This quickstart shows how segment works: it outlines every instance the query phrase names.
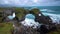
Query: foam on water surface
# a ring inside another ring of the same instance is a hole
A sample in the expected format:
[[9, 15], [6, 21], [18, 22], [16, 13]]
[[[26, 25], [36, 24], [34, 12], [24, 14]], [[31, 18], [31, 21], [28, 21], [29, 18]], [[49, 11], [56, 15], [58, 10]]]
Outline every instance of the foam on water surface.
[[24, 26], [36, 28], [40, 26], [41, 25], [37, 22], [35, 22], [34, 18], [35, 20], [35, 16], [31, 14], [27, 14], [24, 21], [21, 22]]
[[43, 13], [43, 15], [48, 16], [50, 16], [51, 20], [52, 18], [53, 23], [55, 23], [60, 24], [60, 14], [55, 14], [47, 13]]
[[26, 26], [36, 28], [40, 25], [39, 23], [34, 21], [34, 19], [32, 19], [26, 18], [25, 20], [21, 22], [24, 26]]
[[[52, 18], [53, 23], [60, 24], [60, 16], [59, 12], [54, 10], [48, 9], [40, 9], [40, 11], [41, 11], [43, 15], [48, 16], [50, 16], [51, 20]], [[58, 12], [58, 13], [57, 14], [57, 12]]]
[[15, 18], [15, 13], [12, 14], [14, 15], [9, 15], [8, 18], [11, 19]]

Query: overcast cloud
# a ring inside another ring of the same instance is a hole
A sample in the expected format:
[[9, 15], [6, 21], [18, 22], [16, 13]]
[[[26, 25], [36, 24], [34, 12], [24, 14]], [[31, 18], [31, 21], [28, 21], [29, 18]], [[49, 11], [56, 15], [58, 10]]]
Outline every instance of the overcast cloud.
[[60, 6], [60, 0], [0, 0], [0, 5], [7, 5], [20, 6]]

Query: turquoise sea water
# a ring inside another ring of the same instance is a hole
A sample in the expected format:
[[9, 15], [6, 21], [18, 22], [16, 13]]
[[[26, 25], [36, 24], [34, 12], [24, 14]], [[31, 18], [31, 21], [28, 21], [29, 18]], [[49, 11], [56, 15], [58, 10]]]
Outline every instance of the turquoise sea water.
[[38, 6], [34, 7], [24, 7], [28, 9], [37, 8], [41, 10], [45, 10], [40, 12], [51, 13], [56, 14], [60, 14], [60, 6]]
[[32, 14], [28, 14], [24, 17], [26, 18], [33, 19], [35, 19], [35, 16]]
[[36, 8], [40, 9], [41, 12], [46, 16], [50, 16], [50, 18], [51, 18], [53, 22], [57, 22], [59, 25], [60, 21], [60, 6], [39, 6], [35, 7], [24, 7], [27, 9], [31, 9]]

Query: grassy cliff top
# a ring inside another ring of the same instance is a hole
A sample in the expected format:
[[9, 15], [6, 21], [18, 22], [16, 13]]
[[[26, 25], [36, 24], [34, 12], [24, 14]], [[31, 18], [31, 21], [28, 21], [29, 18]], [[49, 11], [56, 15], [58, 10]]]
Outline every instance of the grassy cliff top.
[[0, 23], [0, 34], [11, 34], [11, 29], [13, 29], [12, 24], [10, 23]]

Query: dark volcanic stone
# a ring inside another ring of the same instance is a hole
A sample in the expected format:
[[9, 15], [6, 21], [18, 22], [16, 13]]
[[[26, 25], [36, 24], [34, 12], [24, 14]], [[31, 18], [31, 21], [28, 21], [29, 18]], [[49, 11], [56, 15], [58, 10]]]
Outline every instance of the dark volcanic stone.
[[17, 27], [19, 28], [14, 29], [14, 34], [39, 34], [41, 33], [37, 32], [38, 31], [34, 29], [29, 27], [26, 27], [22, 25], [22, 26]]

